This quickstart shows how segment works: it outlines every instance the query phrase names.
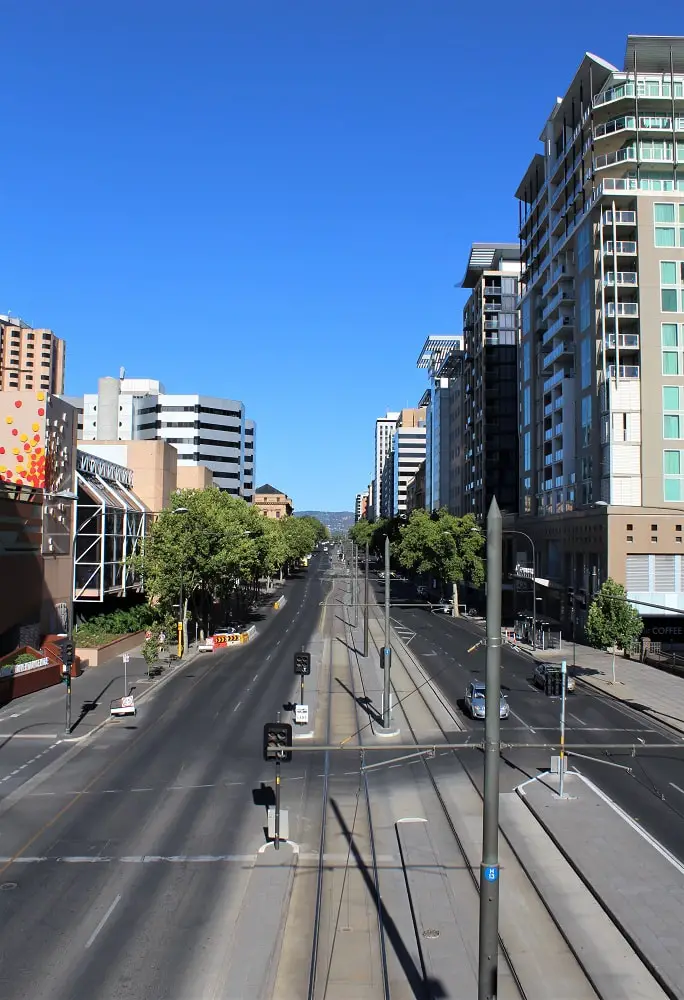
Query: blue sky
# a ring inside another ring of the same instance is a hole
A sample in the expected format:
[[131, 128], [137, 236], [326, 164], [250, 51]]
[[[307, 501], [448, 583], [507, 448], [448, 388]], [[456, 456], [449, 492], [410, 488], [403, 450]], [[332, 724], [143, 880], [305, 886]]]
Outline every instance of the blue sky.
[[451, 0], [125, 0], [4, 0], [0, 19], [5, 58], [0, 107], [5, 142], [0, 180], [3, 233], [0, 274], [0, 307], [67, 340], [67, 393], [95, 391], [97, 378], [125, 367], [130, 376], [160, 377], [168, 390], [241, 398], [257, 424], [257, 478], [289, 492], [298, 509], [349, 509], [372, 473], [374, 418], [385, 410], [416, 404], [426, 383], [414, 364], [426, 334], [459, 332], [463, 293], [459, 288], [471, 241], [516, 239], [517, 207], [513, 195], [556, 95], [563, 92], [586, 49], [622, 66], [627, 33], [666, 34], [682, 29], [681, 2], [662, 0], [648, 13], [643, 3], [554, 5], [489, 3], [485, 9]]

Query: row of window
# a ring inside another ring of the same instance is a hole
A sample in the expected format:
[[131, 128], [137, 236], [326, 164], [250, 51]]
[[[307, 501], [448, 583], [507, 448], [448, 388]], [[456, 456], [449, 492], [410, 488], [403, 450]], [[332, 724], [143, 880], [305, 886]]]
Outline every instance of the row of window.
[[684, 261], [660, 261], [661, 312], [684, 312]]

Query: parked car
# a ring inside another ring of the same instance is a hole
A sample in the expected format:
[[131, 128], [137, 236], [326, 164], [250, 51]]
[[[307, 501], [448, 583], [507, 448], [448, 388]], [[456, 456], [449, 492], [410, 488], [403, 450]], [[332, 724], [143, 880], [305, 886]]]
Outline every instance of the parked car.
[[[466, 711], [467, 710], [472, 719], [484, 719], [486, 707], [485, 694], [485, 683], [481, 681], [471, 681], [466, 689], [465, 700]], [[501, 694], [500, 698], [499, 713], [500, 719], [508, 719], [510, 712], [510, 708], [506, 696]]]
[[[546, 687], [546, 677], [549, 672], [560, 672], [561, 668], [559, 663], [548, 661], [540, 661], [535, 664], [533, 678], [535, 685], [543, 689]], [[567, 693], [574, 693], [576, 684], [575, 679], [568, 671], [566, 677], [566, 689]]]
[[450, 616], [453, 612], [453, 607], [452, 602], [445, 599], [441, 599], [438, 603], [431, 606], [431, 610], [435, 613], [449, 614]]

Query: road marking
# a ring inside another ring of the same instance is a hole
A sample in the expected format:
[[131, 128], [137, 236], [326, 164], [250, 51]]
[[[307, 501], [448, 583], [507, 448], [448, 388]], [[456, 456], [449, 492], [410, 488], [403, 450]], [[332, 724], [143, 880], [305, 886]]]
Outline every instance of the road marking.
[[233, 712], [236, 712], [240, 707], [242, 703], [242, 701], [239, 701], [235, 706], [233, 710]]
[[97, 926], [85, 945], [86, 949], [90, 948], [121, 899], [121, 895], [117, 895], [100, 922]]
[[520, 716], [511, 709], [510, 714], [515, 718], [527, 729], [532, 733], [536, 733], [536, 730], [522, 719]]
[[581, 726], [586, 726], [586, 723], [581, 719], [574, 714], [572, 713], [568, 713], [568, 716], [578, 722]]
[[670, 786], [672, 787], [683, 795], [684, 795], [684, 789], [672, 782], [669, 782]]
[[138, 788], [131, 788], [130, 791], [133, 792], [148, 792], [153, 791], [153, 787], [144, 788], [146, 787], [140, 787]]
[[258, 676], [258, 673], [256, 673], [253, 678], [253, 682], [257, 680]]

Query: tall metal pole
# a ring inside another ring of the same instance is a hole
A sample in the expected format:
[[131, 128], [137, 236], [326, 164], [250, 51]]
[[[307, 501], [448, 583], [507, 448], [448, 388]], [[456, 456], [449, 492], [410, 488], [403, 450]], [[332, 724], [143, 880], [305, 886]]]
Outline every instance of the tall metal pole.
[[567, 665], [566, 660], [562, 660], [561, 667], [561, 681], [562, 685], [561, 696], [560, 738], [560, 756], [559, 761], [560, 765], [559, 782], [559, 798], [564, 798], [564, 757], [565, 729], [566, 698], [567, 678]]
[[358, 628], [359, 618], [358, 612], [359, 596], [358, 560], [358, 545], [354, 543], [354, 614], [354, 626]]
[[501, 616], [502, 566], [502, 526], [501, 513], [494, 497], [487, 516], [487, 559], [485, 736], [483, 829], [483, 846], [480, 870], [480, 902], [478, 1000], [496, 1000], [497, 993], [499, 891], [498, 824], [499, 798]]
[[72, 699], [71, 684], [71, 666], [70, 663], [67, 667], [68, 672], [66, 675], [66, 707], [65, 730], [65, 735], [70, 735], [71, 731], [71, 703]]
[[280, 830], [280, 759], [276, 758], [275, 767], [276, 772], [275, 809], [275, 845], [274, 843], [275, 850], [279, 850]]
[[532, 582], [533, 586], [532, 587], [533, 609], [532, 614], [533, 636], [532, 645], [533, 650], [536, 650], [536, 556], [534, 543], [532, 541], [533, 575]]
[[363, 656], [367, 658], [369, 649], [369, 543], [366, 541], [365, 550], [364, 585], [363, 631]]
[[383, 728], [390, 729], [390, 684], [391, 662], [390, 617], [390, 538], [386, 535], [385, 542], [385, 605], [384, 612], [385, 626], [384, 630], [385, 634], [383, 653], [384, 680], [383, 701]]

